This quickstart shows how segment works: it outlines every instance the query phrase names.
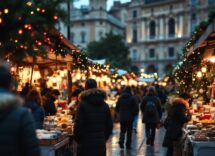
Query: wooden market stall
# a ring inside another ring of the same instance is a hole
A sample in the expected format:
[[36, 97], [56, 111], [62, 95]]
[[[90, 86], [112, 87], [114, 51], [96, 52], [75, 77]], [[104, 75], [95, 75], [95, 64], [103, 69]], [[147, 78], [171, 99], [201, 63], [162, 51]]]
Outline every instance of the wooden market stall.
[[[215, 18], [207, 27], [205, 31], [201, 35], [197, 41], [190, 47], [187, 55], [189, 59], [193, 58], [195, 54], [195, 51], [200, 50], [203, 54], [197, 53], [202, 56], [202, 58], [200, 63], [204, 65], [201, 69], [197, 72], [196, 77], [200, 79], [204, 76], [208, 78], [209, 76], [213, 79], [208, 86], [206, 91], [203, 90], [199, 92], [208, 92], [210, 99], [209, 103], [204, 102], [205, 105], [202, 104], [199, 99], [194, 99], [193, 106], [193, 111], [192, 122], [187, 125], [184, 130], [186, 137], [187, 135], [187, 139], [185, 142], [184, 151], [184, 155], [202, 156], [202, 155], [206, 156], [210, 156], [214, 155], [215, 151], [215, 109], [214, 105], [215, 93], [214, 69], [215, 57]], [[195, 70], [191, 72], [196, 72]], [[194, 75], [193, 78], [195, 81]]]

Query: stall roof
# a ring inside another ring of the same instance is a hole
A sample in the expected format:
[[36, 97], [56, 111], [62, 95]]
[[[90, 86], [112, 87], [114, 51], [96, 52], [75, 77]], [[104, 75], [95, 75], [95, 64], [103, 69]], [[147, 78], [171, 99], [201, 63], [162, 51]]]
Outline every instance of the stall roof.
[[212, 23], [209, 25], [205, 31], [201, 36], [196, 42], [190, 49], [188, 55], [188, 56], [191, 55], [192, 52], [198, 48], [208, 46], [208, 47], [213, 46], [215, 45], [215, 18]]
[[[36, 56], [36, 59], [34, 60], [33, 57], [32, 57], [29, 56], [25, 58], [23, 62], [28, 64], [32, 64], [33, 62], [35, 63], [35, 64], [46, 65], [54, 64], [58, 62], [59, 63], [61, 63], [72, 62], [72, 58], [73, 59], [71, 55], [69, 55], [69, 54], [64, 57], [60, 55], [56, 55], [56, 54], [48, 50], [50, 48], [47, 48], [47, 52], [46, 56]], [[65, 36], [61, 35], [62, 39], [61, 40], [62, 44], [63, 44], [70, 49], [76, 51], [76, 52], [80, 52], [80, 49], [78, 48], [68, 40]], [[54, 29], [50, 31], [54, 34], [59, 34], [60, 32], [58, 30]], [[34, 61], [37, 61], [35, 62]]]

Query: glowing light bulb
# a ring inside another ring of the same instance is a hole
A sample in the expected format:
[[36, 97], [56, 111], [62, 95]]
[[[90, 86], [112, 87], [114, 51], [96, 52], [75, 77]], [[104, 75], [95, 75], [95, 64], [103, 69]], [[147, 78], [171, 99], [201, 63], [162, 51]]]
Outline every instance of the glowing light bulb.
[[4, 13], [7, 14], [9, 13], [9, 10], [8, 9], [4, 9]]
[[207, 68], [206, 67], [202, 67], [201, 70], [203, 73], [207, 72]]

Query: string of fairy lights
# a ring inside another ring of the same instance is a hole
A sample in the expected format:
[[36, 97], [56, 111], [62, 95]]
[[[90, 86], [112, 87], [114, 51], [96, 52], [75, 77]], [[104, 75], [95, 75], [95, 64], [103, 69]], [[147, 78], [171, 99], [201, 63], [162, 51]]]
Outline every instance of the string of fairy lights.
[[184, 91], [192, 93], [193, 96], [197, 97], [202, 96], [205, 98], [208, 96], [207, 92], [209, 84], [213, 83], [215, 77], [215, 73], [214, 62], [208, 61], [203, 61], [203, 56], [205, 49], [206, 48], [198, 48], [192, 52], [190, 53], [189, 54], [190, 49], [196, 42], [198, 40], [215, 17], [215, 11], [213, 11], [209, 13], [208, 20], [207, 22], [201, 22], [199, 26], [197, 26], [195, 31], [193, 32], [190, 40], [188, 41], [183, 50], [182, 62], [177, 65], [174, 71], [174, 77], [179, 87], [179, 92], [184, 92]]

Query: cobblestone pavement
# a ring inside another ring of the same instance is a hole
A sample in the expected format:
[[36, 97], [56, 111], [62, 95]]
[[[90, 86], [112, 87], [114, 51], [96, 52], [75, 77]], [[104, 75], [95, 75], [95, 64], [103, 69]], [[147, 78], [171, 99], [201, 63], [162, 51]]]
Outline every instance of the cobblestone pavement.
[[166, 149], [162, 147], [162, 143], [165, 131], [163, 128], [160, 128], [160, 129], [156, 131], [156, 136], [155, 143], [154, 147], [148, 146], [147, 146], [145, 141], [144, 124], [142, 124], [140, 118], [138, 121], [138, 127], [137, 134], [133, 133], [132, 140], [132, 149], [130, 150], [125, 150], [127, 149], [121, 150], [119, 147], [118, 142], [120, 130], [120, 126], [118, 122], [114, 125], [114, 129], [112, 137], [109, 140], [107, 144], [107, 156], [165, 156], [165, 151]]

